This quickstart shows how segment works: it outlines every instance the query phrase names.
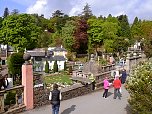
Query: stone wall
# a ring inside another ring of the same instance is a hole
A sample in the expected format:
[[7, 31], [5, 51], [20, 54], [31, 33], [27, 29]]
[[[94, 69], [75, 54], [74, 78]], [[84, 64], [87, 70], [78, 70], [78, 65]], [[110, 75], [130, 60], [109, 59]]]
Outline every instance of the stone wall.
[[[65, 100], [80, 96], [90, 93], [92, 91], [91, 89], [91, 85], [84, 85], [80, 84], [77, 84], [73, 85], [69, 87], [62, 89], [61, 88], [62, 100]], [[34, 89], [34, 108], [49, 104], [50, 104], [49, 97], [50, 90], [47, 89], [43, 87], [37, 87], [35, 88]]]
[[144, 54], [145, 53], [142, 53], [138, 55], [136, 54], [138, 53], [134, 53], [131, 57], [131, 54], [127, 54], [126, 63], [125, 69], [126, 69], [128, 73], [129, 73], [132, 68], [135, 67], [136, 67], [137, 64], [138, 66], [139, 62], [142, 62], [146, 60], [146, 58]]
[[110, 79], [114, 77], [111, 77], [111, 71], [109, 71], [107, 72], [101, 73], [97, 75], [95, 75], [96, 85], [97, 88], [99, 88], [103, 87], [103, 80], [106, 78], [104, 77], [108, 77], [110, 81], [111, 80], [113, 79]]
[[50, 91], [47, 89], [46, 89], [42, 86], [40, 87], [35, 87], [34, 90], [34, 96], [33, 94], [34, 98], [33, 97], [34, 101], [34, 108], [37, 107], [44, 106], [42, 105], [50, 104], [49, 99], [49, 95]]

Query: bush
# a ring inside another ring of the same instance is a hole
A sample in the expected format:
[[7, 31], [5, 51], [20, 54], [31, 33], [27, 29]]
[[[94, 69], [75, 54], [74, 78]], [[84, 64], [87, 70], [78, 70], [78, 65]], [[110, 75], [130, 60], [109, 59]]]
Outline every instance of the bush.
[[49, 73], [49, 65], [48, 61], [46, 61], [45, 68], [45, 73]]
[[54, 74], [56, 72], [58, 72], [58, 68], [57, 59], [54, 63], [53, 70]]
[[8, 92], [6, 96], [6, 98], [4, 102], [5, 105], [9, 105], [17, 103], [16, 102], [15, 97], [16, 93], [12, 92]]
[[[8, 60], [8, 67], [9, 71], [8, 69], [10, 76], [14, 77], [13, 78], [14, 83], [13, 81], [14, 85], [16, 83], [21, 84], [21, 76], [22, 64], [24, 63], [23, 54], [24, 53], [20, 52], [18, 53], [14, 53], [10, 55], [12, 56], [9, 56], [7, 62]], [[15, 81], [18, 80], [18, 82]]]
[[152, 114], [152, 63], [148, 62], [147, 62], [143, 64], [142, 64], [133, 70], [127, 80], [126, 84], [126, 88], [128, 91], [130, 95], [130, 99], [128, 101], [130, 105], [133, 112], [133, 113], [142, 114]]
[[64, 63], [64, 70], [65, 72], [67, 68], [66, 64], [66, 60]]

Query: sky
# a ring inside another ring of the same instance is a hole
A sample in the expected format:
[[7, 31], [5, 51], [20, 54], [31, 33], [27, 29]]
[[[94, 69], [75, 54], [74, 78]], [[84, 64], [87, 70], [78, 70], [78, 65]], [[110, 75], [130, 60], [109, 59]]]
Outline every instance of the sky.
[[144, 20], [152, 20], [152, 0], [0, 0], [0, 16], [4, 16], [3, 15], [4, 10], [7, 6], [10, 12], [14, 9], [18, 9], [20, 13], [27, 13], [31, 14], [34, 13], [38, 13], [39, 15], [44, 14], [44, 17], [49, 18], [51, 17], [53, 12], [57, 10], [62, 10], [62, 12], [71, 16], [80, 14], [87, 2], [89, 4], [93, 14], [97, 16], [101, 16], [100, 15], [107, 17], [109, 15], [107, 14], [112, 14], [112, 16], [118, 16], [122, 14], [126, 14], [128, 17], [130, 23], [132, 23], [134, 19], [136, 16], [141, 19]]

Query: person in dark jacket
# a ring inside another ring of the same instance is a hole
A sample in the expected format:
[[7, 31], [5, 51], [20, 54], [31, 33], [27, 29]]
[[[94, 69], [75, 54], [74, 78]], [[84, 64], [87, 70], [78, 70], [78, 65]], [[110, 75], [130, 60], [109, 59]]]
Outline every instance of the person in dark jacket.
[[122, 73], [121, 79], [121, 83], [124, 84], [126, 80], [127, 74], [125, 69], [123, 68], [122, 72], [121, 75]]
[[51, 100], [52, 108], [52, 114], [59, 114], [60, 103], [61, 97], [61, 93], [58, 89], [58, 85], [56, 84], [53, 85], [53, 90], [51, 91], [49, 96], [49, 100]]

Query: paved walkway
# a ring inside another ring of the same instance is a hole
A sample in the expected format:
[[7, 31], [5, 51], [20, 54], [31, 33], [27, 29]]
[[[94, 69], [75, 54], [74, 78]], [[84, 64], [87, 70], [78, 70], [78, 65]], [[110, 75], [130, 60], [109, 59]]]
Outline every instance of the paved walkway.
[[[110, 88], [109, 93], [108, 99], [104, 99], [102, 96], [103, 92], [103, 90], [100, 90], [83, 96], [74, 98], [72, 99], [66, 100], [61, 102], [60, 113], [61, 114], [130, 114], [128, 110], [129, 110], [128, 105], [127, 99], [129, 96], [128, 92], [126, 91], [124, 87], [122, 87], [122, 96], [121, 100], [117, 99], [113, 99], [113, 88]], [[51, 105], [48, 105], [35, 109], [21, 113], [22, 114], [51, 114]]]

